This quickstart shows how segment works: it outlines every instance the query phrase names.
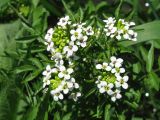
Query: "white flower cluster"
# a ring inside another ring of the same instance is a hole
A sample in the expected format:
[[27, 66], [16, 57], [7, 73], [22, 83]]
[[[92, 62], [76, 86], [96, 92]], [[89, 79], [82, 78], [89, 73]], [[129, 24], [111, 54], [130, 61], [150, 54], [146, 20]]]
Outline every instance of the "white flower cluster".
[[[72, 76], [72, 75], [74, 71], [72, 67], [73, 65], [72, 55], [74, 58], [74, 54], [81, 46], [82, 48], [86, 47], [88, 38], [92, 35], [94, 34], [94, 33], [91, 26], [87, 27], [85, 27], [85, 23], [83, 23], [73, 24], [68, 16], [61, 18], [54, 29], [50, 28], [45, 36], [45, 45], [47, 45], [47, 49], [51, 54], [51, 60], [55, 63], [53, 68], [52, 69], [50, 65], [47, 65], [46, 70], [42, 73], [44, 77], [43, 78], [43, 87], [44, 89], [48, 88], [55, 101], [62, 100], [64, 97], [64, 95], [68, 94], [69, 98], [71, 98], [76, 101], [79, 96], [80, 98], [81, 94], [82, 93], [78, 92], [79, 84], [75, 82], [75, 80]], [[68, 62], [68, 63], [65, 62], [69, 61]], [[69, 66], [67, 67], [64, 66]]]
[[97, 64], [96, 67], [96, 69], [100, 70], [100, 74], [102, 74], [98, 76], [98, 80], [96, 82], [98, 88], [100, 93], [107, 93], [110, 97], [111, 95], [111, 99], [114, 103], [116, 100], [116, 99], [120, 99], [122, 96], [120, 92], [121, 92], [121, 88], [126, 89], [128, 88], [128, 86], [127, 82], [129, 78], [128, 76], [124, 75], [125, 74], [125, 70], [122, 66], [123, 63], [123, 59], [119, 58], [117, 58], [114, 56], [113, 55], [110, 59], [111, 61], [112, 62], [108, 63], [105, 62], [101, 64]]
[[[81, 93], [74, 89], [78, 89], [79, 88], [79, 84], [75, 82], [75, 79], [70, 75], [73, 73], [73, 69], [71, 68], [66, 68], [66, 67], [62, 65], [56, 66], [58, 67], [51, 68], [51, 66], [49, 65], [47, 65], [46, 70], [42, 73], [44, 77], [43, 80], [43, 88], [49, 87], [51, 90], [51, 92], [50, 92], [53, 97], [55, 101], [62, 100], [64, 97], [64, 95], [69, 93], [70, 92], [74, 92], [72, 93], [71, 93], [70, 98], [73, 98], [75, 100], [82, 95], [81, 94]], [[75, 96], [72, 95], [75, 94]]]
[[116, 20], [115, 18], [111, 17], [110, 17], [106, 20], [102, 20], [105, 22], [105, 26], [104, 30], [106, 34], [106, 36], [108, 36], [112, 38], [116, 38], [117, 40], [121, 40], [123, 38], [127, 40], [129, 40], [136, 41], [137, 33], [130, 28], [136, 24], [133, 22], [127, 22], [123, 19]]
[[[47, 51], [50, 51], [53, 57], [57, 52], [59, 52], [64, 56], [68, 58], [74, 55], [74, 53], [78, 51], [79, 47], [83, 47], [82, 48], [86, 47], [87, 43], [88, 37], [93, 35], [94, 33], [94, 32], [91, 26], [85, 27], [85, 23], [72, 24], [72, 23], [69, 18], [69, 16], [67, 16], [65, 17], [60, 19], [57, 25], [59, 26], [55, 28], [56, 29], [50, 28], [48, 31], [45, 37], [46, 42], [45, 43], [47, 46]], [[67, 35], [68, 30], [70, 34], [71, 35]]]

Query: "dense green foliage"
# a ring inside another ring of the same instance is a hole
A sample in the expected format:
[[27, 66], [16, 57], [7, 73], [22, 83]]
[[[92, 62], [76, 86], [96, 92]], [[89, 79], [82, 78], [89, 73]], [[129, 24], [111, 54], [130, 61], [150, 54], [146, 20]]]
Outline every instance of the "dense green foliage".
[[[16, 0], [1, 0], [0, 3], [0, 120], [80, 120], [118, 120], [140, 120], [144, 119], [149, 120], [160, 119], [160, 93], [160, 29], [160, 0], [78, 0]], [[128, 41], [122, 41], [118, 42], [114, 45], [110, 44], [110, 49], [105, 49], [105, 42], [103, 38], [101, 38], [94, 43], [92, 47], [86, 49], [80, 56], [83, 57], [87, 55], [87, 59], [90, 60], [89, 64], [81, 59], [79, 60], [81, 71], [79, 71], [79, 77], [76, 82], [83, 83], [83, 87], [82, 92], [86, 94], [76, 102], [66, 99], [61, 102], [54, 102], [49, 93], [45, 94], [42, 93], [42, 72], [50, 61], [49, 55], [44, 44], [44, 36], [48, 28], [54, 27], [60, 17], [65, 16], [67, 13], [73, 21], [87, 21], [87, 25], [97, 26], [95, 25], [102, 26], [102, 20], [110, 16], [136, 22], [135, 30], [138, 32], [138, 37], [136, 42]], [[122, 99], [114, 103], [109, 101], [105, 96], [97, 94], [96, 87], [93, 87], [96, 79], [90, 79], [89, 74], [91, 73], [90, 64], [92, 64], [92, 59], [99, 58], [105, 59], [104, 54], [111, 54], [114, 53], [125, 60], [125, 66], [128, 70], [129, 80], [129, 88]], [[150, 4], [147, 8], [145, 5], [146, 1]], [[146, 93], [150, 93], [148, 97], [145, 96]]]

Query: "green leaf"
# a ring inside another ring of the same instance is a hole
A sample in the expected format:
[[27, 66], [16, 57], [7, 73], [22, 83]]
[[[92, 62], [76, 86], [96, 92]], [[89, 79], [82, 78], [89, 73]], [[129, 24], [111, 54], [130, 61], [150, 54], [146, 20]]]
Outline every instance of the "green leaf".
[[102, 8], [107, 6], [107, 4], [108, 6], [107, 1], [103, 1], [101, 2], [97, 5], [96, 6], [96, 11], [97, 11]]
[[66, 3], [66, 2], [63, 1], [65, 0], [62, 0], [62, 2], [67, 13], [74, 22], [75, 20], [74, 13], [71, 11]]
[[30, 60], [33, 64], [33, 65], [37, 66], [41, 71], [43, 69], [43, 65], [42, 64], [38, 58], [29, 58], [29, 62]]
[[36, 70], [38, 71], [33, 71], [35, 72], [31, 73], [22, 81], [23, 83], [28, 82], [32, 80], [38, 76], [41, 72], [41, 70]]
[[14, 69], [16, 70], [14, 70], [16, 74], [17, 74], [28, 71], [36, 70], [37, 69], [33, 66], [29, 65], [22, 65], [24, 66], [20, 66], [16, 68]]
[[38, 7], [37, 6], [39, 2], [39, 0], [32, 0], [32, 3], [34, 7]]
[[120, 0], [120, 2], [116, 10], [115, 11], [115, 16], [118, 20], [119, 17], [120, 9], [122, 5], [123, 1], [124, 0]]
[[21, 38], [16, 38], [16, 42], [19, 43], [30, 43], [34, 41], [35, 41], [38, 36], [39, 35], [34, 35], [32, 36], [25, 36]]
[[152, 69], [154, 61], [154, 48], [153, 44], [152, 44], [150, 49], [148, 53], [146, 64], [147, 73], [148, 71], [149, 73]]
[[72, 112], [68, 113], [65, 115], [64, 116], [62, 119], [63, 120], [71, 120], [71, 117], [72, 113], [70, 113]]
[[31, 107], [27, 112], [23, 119], [30, 120], [35, 120], [38, 112], [39, 106], [40, 105], [36, 105], [36, 106]]
[[149, 77], [150, 78], [146, 79], [147, 84], [152, 90], [152, 88], [158, 91], [159, 91], [160, 81], [160, 79], [156, 73], [152, 72], [150, 72]]
[[58, 110], [55, 114], [54, 112], [54, 120], [61, 120], [61, 118], [59, 113]]
[[141, 46], [140, 47], [140, 51], [144, 61], [146, 62], [148, 60], [148, 56], [147, 58], [148, 54], [148, 53], [145, 47]]
[[111, 117], [110, 112], [111, 105], [106, 105], [105, 108], [105, 112], [104, 116], [105, 120], [110, 120], [110, 115]]

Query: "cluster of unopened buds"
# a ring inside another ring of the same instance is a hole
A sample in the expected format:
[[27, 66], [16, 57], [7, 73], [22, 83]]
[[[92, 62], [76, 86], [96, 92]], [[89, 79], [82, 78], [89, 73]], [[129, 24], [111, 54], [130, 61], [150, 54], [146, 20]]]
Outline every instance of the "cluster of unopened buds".
[[[49, 90], [55, 101], [62, 100], [65, 96], [69, 96], [69, 98], [71, 98], [76, 101], [78, 97], [82, 96], [81, 95], [79, 91], [79, 84], [78, 84], [73, 76], [77, 76], [74, 73], [74, 57], [79, 56], [75, 54], [78, 50], [87, 46], [87, 42], [91, 39], [97, 38], [97, 32], [95, 32], [91, 26], [86, 26], [86, 24], [84, 23], [74, 23], [70, 20], [69, 16], [64, 16], [66, 17], [61, 18], [57, 24], [54, 28], [50, 28], [45, 36], [45, 45], [47, 46], [47, 50], [51, 55], [52, 65], [47, 65], [46, 70], [42, 72], [43, 76], [43, 86], [44, 90]], [[98, 88], [100, 93], [106, 93], [111, 96], [111, 101], [116, 101], [116, 99], [120, 99], [122, 97], [120, 93], [121, 92], [121, 88], [127, 89], [128, 87], [127, 81], [129, 77], [120, 75], [125, 73], [125, 69], [123, 68], [122, 67], [123, 60], [120, 58], [111, 57], [111, 62], [109, 63], [98, 64], [97, 63], [96, 68], [100, 70], [101, 74], [98, 76], [98, 80], [96, 82]], [[104, 30], [107, 36], [114, 37], [119, 40], [123, 37], [124, 38], [128, 40], [134, 40], [135, 42], [137, 34], [134, 31], [130, 29], [130, 25], [131, 26], [135, 24], [132, 22], [128, 23], [121, 19], [117, 21], [113, 18], [112, 19], [111, 17], [106, 20], [103, 21], [106, 23]], [[99, 32], [99, 27], [98, 30]]]
[[136, 24], [133, 22], [127, 22], [123, 19], [116, 20], [115, 18], [111, 17], [110, 17], [106, 20], [102, 20], [105, 22], [105, 26], [104, 30], [106, 34], [106, 36], [108, 36], [112, 38], [114, 38], [118, 40], [121, 40], [122, 39], [135, 41], [137, 40], [136, 37], [137, 37], [137, 33], [130, 28]]
[[126, 74], [125, 76], [125, 70], [122, 66], [123, 62], [123, 59], [119, 58], [117, 58], [114, 56], [113, 55], [110, 59], [111, 61], [110, 63], [104, 62], [102, 64], [98, 64], [96, 65], [96, 69], [100, 70], [99, 72], [100, 76], [99, 74], [98, 79], [96, 82], [98, 88], [100, 93], [107, 93], [110, 97], [111, 95], [111, 99], [113, 102], [117, 100], [115, 99], [120, 99], [122, 97], [121, 92], [121, 88], [126, 89], [128, 88], [128, 86], [127, 82], [129, 78]]

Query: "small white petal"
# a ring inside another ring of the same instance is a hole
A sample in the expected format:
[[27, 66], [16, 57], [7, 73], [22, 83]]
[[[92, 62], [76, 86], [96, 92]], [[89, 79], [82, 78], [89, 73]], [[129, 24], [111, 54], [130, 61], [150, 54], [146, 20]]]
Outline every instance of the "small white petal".
[[107, 66], [106, 71], [111, 71], [112, 70], [111, 66]]
[[63, 95], [64, 94], [59, 94], [58, 98], [59, 96], [59, 99], [63, 100], [62, 99], [64, 98]]
[[54, 97], [54, 101], [58, 101], [58, 96], [54, 96], [53, 99]]
[[59, 69], [61, 71], [65, 71], [67, 69], [63, 66], [60, 66]]
[[114, 56], [113, 55], [110, 59], [112, 62], [116, 61], [116, 57]]
[[117, 94], [116, 97], [118, 99], [119, 99], [123, 96], [121, 94]]
[[127, 82], [129, 78], [128, 76], [124, 76], [123, 79], [126, 83]]
[[109, 95], [112, 95], [113, 93], [113, 91], [111, 89], [107, 91], [108, 96]]
[[48, 72], [47, 71], [43, 71], [42, 75], [46, 76]]
[[112, 98], [111, 96], [111, 99], [114, 103], [116, 101], [116, 97], [114, 95]]
[[108, 84], [109, 88], [113, 88], [115, 86], [111, 83]]
[[123, 83], [122, 86], [125, 90], [126, 89], [128, 88], [128, 84], [127, 83]]
[[64, 75], [64, 78], [67, 80], [71, 79], [70, 78], [70, 76], [71, 75], [68, 74]]
[[100, 93], [104, 93], [105, 92], [105, 88], [103, 87], [102, 86], [99, 90]]
[[67, 71], [69, 74], [73, 73], [73, 69], [72, 68], [68, 68]]
[[86, 42], [82, 42], [84, 43], [81, 43], [81, 47], [84, 47], [82, 48], [86, 47]]
[[74, 85], [77, 90], [79, 88], [79, 84], [78, 83], [74, 83], [76, 84]]
[[101, 64], [97, 64], [96, 67], [96, 69], [102, 69], [102, 65]]
[[77, 40], [76, 39], [76, 38], [73, 34], [71, 37], [72, 42], [73, 41]]
[[52, 70], [51, 69], [50, 65], [47, 65], [46, 70], [48, 71]]
[[122, 64], [118, 62], [116, 62], [115, 65], [116, 68], [118, 68], [122, 66]]
[[75, 51], [79, 50], [77, 49], [79, 48], [75, 45], [74, 44], [72, 50]]
[[111, 73], [116, 73], [116, 69], [114, 67], [111, 71]]
[[57, 68], [53, 68], [51, 71], [52, 73], [56, 73], [57, 72]]
[[120, 68], [120, 73], [124, 73], [125, 71], [125, 69], [124, 68]]
[[69, 82], [67, 82], [67, 84], [68, 88], [72, 88], [73, 87], [73, 83]]
[[61, 71], [58, 75], [59, 78], [63, 78], [64, 76], [64, 75]]
[[121, 85], [121, 83], [117, 81], [115, 83], [116, 87], [120, 87]]
[[67, 94], [69, 91], [69, 89], [64, 89], [63, 92], [65, 94]]

